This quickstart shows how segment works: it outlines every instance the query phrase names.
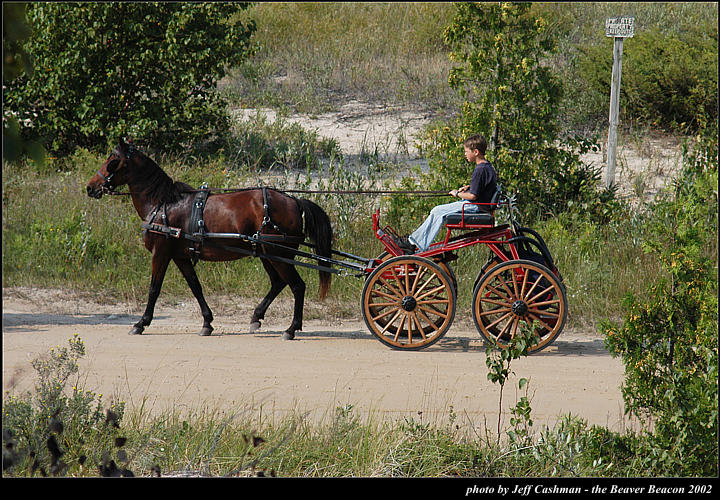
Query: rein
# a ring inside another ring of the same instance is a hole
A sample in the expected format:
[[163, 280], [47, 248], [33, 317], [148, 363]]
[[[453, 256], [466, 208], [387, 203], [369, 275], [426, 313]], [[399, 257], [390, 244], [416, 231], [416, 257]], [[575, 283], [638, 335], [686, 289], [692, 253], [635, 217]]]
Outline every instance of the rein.
[[[269, 188], [282, 192], [287, 193], [318, 194], [338, 194], [347, 195], [356, 194], [379, 195], [413, 194], [425, 197], [443, 196], [448, 195], [448, 191], [416, 190], [313, 190], [291, 189], [279, 189], [266, 186], [256, 186], [258, 187], [238, 188], [213, 188], [209, 187], [204, 189], [182, 191], [188, 193], [196, 193], [204, 191], [209, 191], [217, 193], [224, 193], [241, 192], [249, 190]], [[117, 195], [131, 195], [131, 192], [123, 192], [111, 191], [106, 194]]]

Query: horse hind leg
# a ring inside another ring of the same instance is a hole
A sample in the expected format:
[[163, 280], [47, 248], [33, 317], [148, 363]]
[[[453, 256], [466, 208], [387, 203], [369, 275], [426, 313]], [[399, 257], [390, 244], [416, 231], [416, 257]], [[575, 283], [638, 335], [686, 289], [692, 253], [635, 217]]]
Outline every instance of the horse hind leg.
[[302, 329], [304, 298], [306, 287], [304, 282], [294, 266], [280, 263], [276, 265], [276, 269], [282, 278], [289, 286], [294, 296], [294, 308], [293, 319], [289, 328], [283, 334], [283, 340], [293, 340], [295, 337], [295, 332]]
[[190, 259], [174, 259], [174, 261], [186, 280], [201, 309], [201, 313], [203, 317], [203, 326], [199, 333], [200, 336], [209, 336], [213, 330], [211, 323], [213, 320], [213, 315], [205, 299], [200, 282]]
[[254, 333], [260, 328], [261, 323], [269, 306], [285, 287], [287, 284], [270, 263], [270, 262], [265, 259], [260, 259], [271, 281], [271, 288], [267, 294], [254, 310], [251, 320], [249, 333]]

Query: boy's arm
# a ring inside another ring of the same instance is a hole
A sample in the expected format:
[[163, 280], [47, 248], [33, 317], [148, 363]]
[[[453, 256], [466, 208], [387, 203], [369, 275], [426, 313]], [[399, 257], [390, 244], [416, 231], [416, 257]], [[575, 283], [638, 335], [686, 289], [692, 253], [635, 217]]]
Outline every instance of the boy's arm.
[[473, 201], [477, 198], [475, 194], [471, 192], [467, 191], [469, 184], [458, 189], [452, 191], [451, 190], [449, 194], [455, 197], [468, 201]]

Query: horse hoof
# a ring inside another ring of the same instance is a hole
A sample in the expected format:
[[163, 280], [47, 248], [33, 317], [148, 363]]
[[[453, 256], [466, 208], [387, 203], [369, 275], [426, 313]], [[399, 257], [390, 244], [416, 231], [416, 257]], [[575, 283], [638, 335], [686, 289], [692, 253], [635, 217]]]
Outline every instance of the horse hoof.
[[256, 332], [260, 329], [261, 325], [262, 324], [258, 321], [255, 321], [250, 324], [249, 333], [251, 333], [251, 334]]
[[141, 335], [143, 332], [144, 331], [144, 327], [141, 327], [135, 326], [127, 333], [130, 335]]
[[215, 329], [211, 326], [206, 326], [208, 327], [203, 327], [199, 333], [200, 336], [210, 336], [212, 332]]
[[294, 333], [288, 332], [284, 332], [282, 336], [282, 339], [285, 340], [294, 340], [295, 336]]

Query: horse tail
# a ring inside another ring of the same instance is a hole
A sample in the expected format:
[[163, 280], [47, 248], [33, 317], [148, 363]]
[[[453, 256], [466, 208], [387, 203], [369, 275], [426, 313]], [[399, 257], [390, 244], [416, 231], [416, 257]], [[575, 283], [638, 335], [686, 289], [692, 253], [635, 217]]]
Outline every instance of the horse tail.
[[[330, 259], [332, 255], [332, 249], [331, 251], [333, 233], [329, 217], [322, 208], [310, 200], [304, 199], [299, 199], [298, 202], [304, 214], [305, 222], [304, 232], [306, 236], [315, 242], [316, 250], [317, 255]], [[319, 292], [321, 301], [325, 298], [329, 290], [332, 276], [330, 272], [319, 270], [319, 277], [320, 287]], [[326, 262], [321, 262], [321, 265], [330, 267], [330, 264]]]

